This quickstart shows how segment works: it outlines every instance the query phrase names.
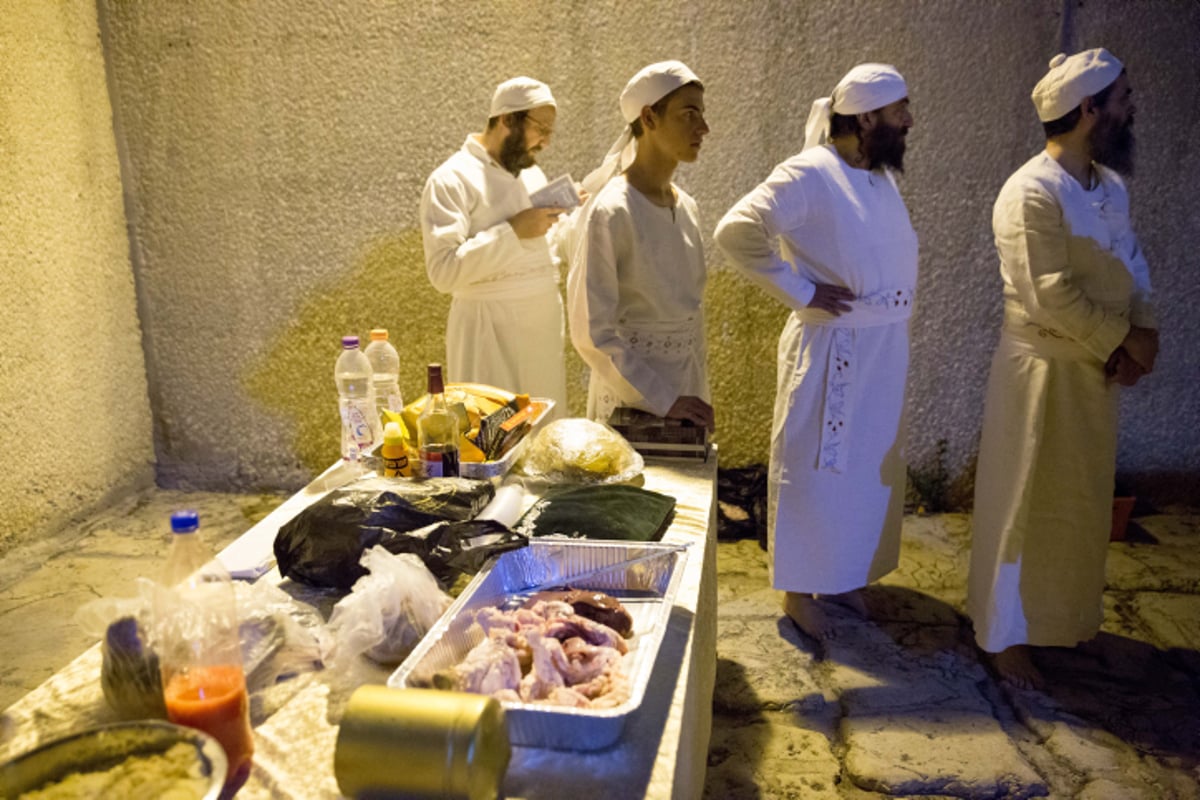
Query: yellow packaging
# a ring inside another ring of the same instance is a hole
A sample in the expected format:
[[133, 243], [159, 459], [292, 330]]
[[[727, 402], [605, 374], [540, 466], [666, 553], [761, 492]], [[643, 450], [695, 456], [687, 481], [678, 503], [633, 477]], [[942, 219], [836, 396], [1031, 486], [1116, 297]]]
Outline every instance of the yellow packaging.
[[383, 463], [383, 476], [388, 477], [411, 477], [412, 471], [401, 423], [388, 421], [385, 426], [383, 443], [380, 452]]
[[393, 689], [379, 685], [365, 685], [356, 690], [350, 699], [340, 725], [334, 757], [334, 769], [340, 791], [347, 797], [400, 796], [462, 800], [494, 800], [499, 797], [501, 784], [512, 753], [502, 707], [494, 698], [476, 694], [422, 689]]

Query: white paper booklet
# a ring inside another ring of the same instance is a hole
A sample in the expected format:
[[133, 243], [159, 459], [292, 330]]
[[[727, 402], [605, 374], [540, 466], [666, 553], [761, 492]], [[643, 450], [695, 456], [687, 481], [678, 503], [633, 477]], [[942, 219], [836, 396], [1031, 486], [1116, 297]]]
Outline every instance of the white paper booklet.
[[572, 209], [580, 204], [580, 198], [576, 190], [575, 185], [569, 174], [564, 174], [531, 194], [530, 197], [533, 207], [559, 207], [567, 209]]

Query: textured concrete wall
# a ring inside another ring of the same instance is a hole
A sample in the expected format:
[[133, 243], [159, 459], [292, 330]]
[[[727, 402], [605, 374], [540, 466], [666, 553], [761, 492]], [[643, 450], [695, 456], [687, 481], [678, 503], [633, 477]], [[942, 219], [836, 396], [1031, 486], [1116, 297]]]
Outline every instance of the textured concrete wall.
[[0, 552], [19, 540], [51, 531], [75, 514], [88, 512], [108, 495], [153, 480], [151, 421], [119, 173], [96, 9], [93, 3], [11, 0], [0, 14], [0, 309], [0, 447], [7, 467], [0, 472]]
[[[909, 79], [916, 121], [903, 188], [922, 242], [920, 297], [914, 324], [910, 453], [918, 472], [936, 475], [940, 440], [948, 482], [966, 492], [976, 450], [985, 376], [1000, 317], [999, 282], [990, 234], [990, 206], [1005, 177], [1041, 146], [1028, 92], [1059, 45], [1062, 3], [1052, 0], [886, 2], [725, 0], [682, 2], [295, 2], [154, 4], [99, 0], [129, 172], [136, 268], [142, 282], [161, 481], [208, 486], [296, 484], [336, 457], [335, 395], [330, 374], [341, 334], [385, 324], [401, 342], [404, 393], [418, 393], [424, 362], [441, 358], [446, 301], [425, 280], [415, 211], [426, 175], [483, 123], [492, 86], [522, 72], [549, 81], [561, 103], [555, 141], [541, 158], [548, 174], [586, 174], [619, 131], [616, 95], [632, 72], [654, 59], [681, 58], [704, 78], [712, 132], [699, 162], [681, 169], [678, 180], [697, 197], [709, 232], [728, 206], [800, 146], [807, 107], [857, 61], [896, 63]], [[1107, 45], [1127, 61], [1138, 92], [1141, 172], [1132, 186], [1137, 219], [1160, 289], [1164, 333], [1160, 372], [1127, 400], [1120, 468], [1131, 474], [1171, 473], [1196, 487], [1200, 423], [1190, 384], [1197, 373], [1195, 283], [1187, 248], [1199, 231], [1185, 192], [1200, 177], [1194, 156], [1200, 5], [1166, 0], [1072, 2], [1076, 46]], [[733, 273], [710, 248], [709, 337], [722, 459], [732, 464], [766, 459], [777, 338], [785, 313]], [[581, 366], [573, 359], [574, 387], [581, 387]]]

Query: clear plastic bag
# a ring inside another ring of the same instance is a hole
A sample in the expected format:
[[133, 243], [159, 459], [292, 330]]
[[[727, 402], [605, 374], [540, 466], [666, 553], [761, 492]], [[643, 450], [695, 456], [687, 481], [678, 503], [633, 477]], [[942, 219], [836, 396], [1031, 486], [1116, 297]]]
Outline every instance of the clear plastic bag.
[[583, 418], [568, 418], [554, 421], [541, 430], [527, 446], [521, 459], [516, 466], [518, 473], [549, 483], [621, 483], [632, 479], [641, 473], [644, 467], [643, 458], [621, 435], [607, 425]]
[[151, 642], [152, 609], [154, 594], [160, 587], [149, 579], [139, 578], [137, 582], [138, 595], [127, 598], [101, 598], [85, 604], [75, 612], [75, 621], [87, 634], [100, 638], [102, 646], [101, 686], [106, 700], [112, 709], [123, 719], [166, 718], [159, 661]]
[[[136, 580], [136, 595], [125, 598], [101, 598], [81, 606], [74, 619], [85, 632], [102, 640], [101, 684], [107, 703], [125, 719], [166, 718], [159, 655], [161, 646], [154, 629], [155, 614], [173, 608], [172, 590], [144, 577]], [[267, 580], [249, 584], [238, 581], [234, 583], [237, 600], [240, 648], [249, 692], [264, 689], [292, 675], [321, 668], [333, 644], [317, 610], [299, 603]]]
[[369, 573], [356, 581], [351, 592], [334, 606], [328, 625], [336, 641], [338, 661], [362, 654], [381, 664], [400, 663], [450, 605], [452, 599], [441, 590], [435, 577], [417, 556], [410, 554], [394, 555], [382, 546], [375, 546], [365, 552], [360, 562]]

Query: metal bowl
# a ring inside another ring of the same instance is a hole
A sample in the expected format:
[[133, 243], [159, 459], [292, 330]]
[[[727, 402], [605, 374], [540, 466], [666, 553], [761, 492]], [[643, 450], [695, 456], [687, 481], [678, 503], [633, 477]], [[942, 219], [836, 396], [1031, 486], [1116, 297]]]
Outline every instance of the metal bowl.
[[179, 742], [186, 742], [194, 747], [197, 760], [201, 763], [201, 771], [209, 780], [203, 800], [217, 800], [227, 775], [227, 760], [223, 749], [216, 739], [198, 730], [162, 721], [144, 720], [98, 726], [49, 742], [15, 758], [0, 766], [0, 793], [7, 800], [63, 779], [73, 773], [107, 770], [130, 756], [145, 756], [163, 753]]

